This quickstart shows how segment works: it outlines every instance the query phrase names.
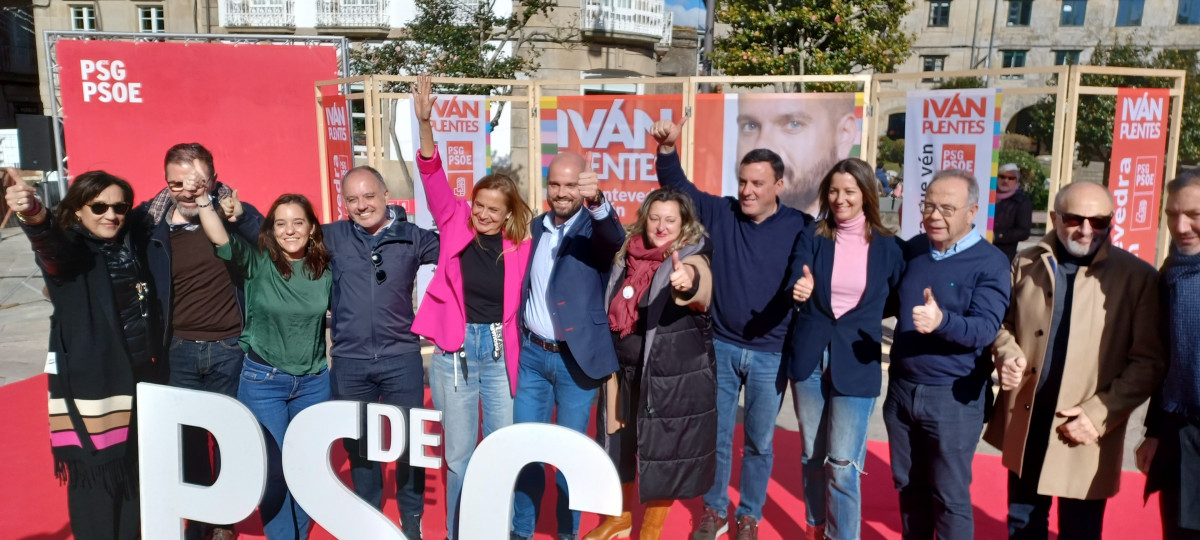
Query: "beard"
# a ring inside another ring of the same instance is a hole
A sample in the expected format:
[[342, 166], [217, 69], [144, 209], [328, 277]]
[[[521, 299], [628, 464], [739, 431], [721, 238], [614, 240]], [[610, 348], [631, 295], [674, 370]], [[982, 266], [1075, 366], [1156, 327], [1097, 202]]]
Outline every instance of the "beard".
[[1108, 230], [1101, 234], [1098, 233], [1093, 235], [1093, 239], [1091, 243], [1087, 244], [1075, 241], [1074, 239], [1068, 238], [1062, 241], [1064, 246], [1070, 254], [1076, 257], [1087, 257], [1096, 253], [1102, 244], [1108, 240]]
[[783, 205], [805, 212], [818, 203], [818, 191], [821, 183], [825, 176], [839, 160], [835, 153], [832, 151], [802, 171], [793, 166], [791, 170], [792, 181], [786, 181], [783, 189], [780, 193], [780, 199]]
[[564, 221], [568, 220], [578, 212], [582, 206], [582, 199], [575, 202], [565, 213], [558, 211], [555, 206], [551, 203], [551, 210], [556, 218]]
[[195, 206], [188, 208], [183, 207], [176, 204], [176, 210], [180, 216], [187, 218], [193, 218], [198, 217], [200, 208]]

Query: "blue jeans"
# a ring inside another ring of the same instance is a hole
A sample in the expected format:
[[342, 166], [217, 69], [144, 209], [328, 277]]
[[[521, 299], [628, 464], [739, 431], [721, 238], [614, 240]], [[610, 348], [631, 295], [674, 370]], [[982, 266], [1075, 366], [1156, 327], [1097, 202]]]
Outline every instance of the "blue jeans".
[[308, 407], [329, 400], [331, 395], [328, 368], [315, 374], [296, 376], [254, 361], [247, 356], [243, 361], [242, 373], [237, 397], [254, 415], [265, 430], [268, 455], [268, 469], [266, 490], [259, 507], [266, 537], [271, 540], [306, 539], [309, 531], [309, 515], [293, 499], [284, 479], [281, 460], [281, 446], [288, 426], [294, 417]]
[[[239, 375], [244, 354], [238, 343], [238, 335], [218, 341], [193, 341], [176, 338], [171, 339], [168, 352], [169, 386], [219, 393], [233, 398], [237, 398]], [[220, 466], [220, 453], [216, 454], [215, 464], [210, 458], [208, 431], [194, 426], [182, 426], [181, 435], [183, 478], [185, 482], [205, 486], [212, 485]], [[188, 540], [200, 538], [203, 534], [198, 522], [188, 522], [187, 535]]]
[[807, 379], [794, 381], [792, 387], [796, 412], [803, 443], [801, 460], [803, 471], [803, 484], [807, 523], [810, 527], [825, 525], [825, 537], [833, 540], [856, 539], [861, 536], [861, 490], [860, 475], [863, 471], [866, 455], [867, 431], [876, 398], [843, 395], [834, 390], [828, 369], [829, 353], [827, 348], [823, 363], [817, 366]]
[[[407, 418], [409, 408], [421, 408], [424, 404], [424, 374], [421, 355], [419, 350], [396, 357], [364, 360], [340, 357], [332, 358], [332, 384], [334, 399], [373, 403], [383, 403], [401, 408]], [[366, 456], [366, 446], [353, 439], [344, 439], [344, 445], [349, 457], [354, 493], [379, 509], [383, 508], [383, 477], [381, 464], [368, 460]], [[422, 516], [424, 508], [425, 472], [423, 468], [409, 466], [407, 450], [396, 466], [396, 497], [401, 516]]]
[[732, 448], [741, 388], [745, 385], [745, 399], [743, 420], [744, 446], [741, 467], [740, 500], [734, 517], [749, 516], [760, 522], [773, 462], [773, 437], [786, 386], [786, 377], [781, 368], [781, 353], [755, 351], [714, 339], [717, 374], [717, 403], [718, 425], [716, 452], [717, 462], [713, 485], [703, 497], [705, 506], [716, 511], [724, 520], [730, 500], [728, 494], [732, 463]]
[[[583, 433], [587, 432], [592, 405], [602, 381], [588, 377], [580, 368], [568, 350], [561, 353], [551, 353], [523, 337], [518, 376], [519, 386], [514, 402], [514, 423], [533, 422], [550, 423], [553, 418], [556, 424]], [[513, 534], [532, 539], [545, 487], [545, 465], [531, 464], [525, 467], [518, 477], [514, 499]], [[579, 527], [580, 513], [569, 509], [569, 497], [565, 477], [558, 471], [556, 478], [557, 493], [556, 516], [559, 535], [576, 535]]]
[[884, 421], [888, 433], [894, 483], [899, 492], [903, 538], [926, 539], [935, 537], [941, 540], [972, 539], [974, 535], [970, 486], [972, 479], [972, 462], [985, 420], [983, 384], [963, 378], [953, 385], [940, 386], [920, 384], [891, 377], [883, 408]]
[[447, 469], [446, 508], [447, 539], [455, 540], [458, 518], [457, 510], [465, 471], [479, 439], [480, 407], [482, 402], [483, 437], [513, 423], [513, 402], [502, 345], [498, 351], [494, 348], [490, 324], [467, 324], [463, 347], [459, 351], [434, 354], [430, 370], [430, 385], [434, 406], [443, 412], [444, 454]]

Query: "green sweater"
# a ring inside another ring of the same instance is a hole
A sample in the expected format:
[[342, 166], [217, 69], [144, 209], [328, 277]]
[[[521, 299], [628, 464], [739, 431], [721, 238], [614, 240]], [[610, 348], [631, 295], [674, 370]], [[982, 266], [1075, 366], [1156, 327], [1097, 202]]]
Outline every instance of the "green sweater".
[[327, 268], [320, 278], [313, 280], [303, 268], [303, 261], [292, 261], [293, 273], [289, 281], [283, 278], [267, 254], [236, 236], [231, 236], [230, 242], [216, 249], [217, 257], [234, 262], [245, 274], [246, 322], [238, 343], [245, 350], [251, 350], [276, 368], [292, 375], [315, 374], [327, 366], [325, 331], [326, 314], [330, 303], [332, 272]]

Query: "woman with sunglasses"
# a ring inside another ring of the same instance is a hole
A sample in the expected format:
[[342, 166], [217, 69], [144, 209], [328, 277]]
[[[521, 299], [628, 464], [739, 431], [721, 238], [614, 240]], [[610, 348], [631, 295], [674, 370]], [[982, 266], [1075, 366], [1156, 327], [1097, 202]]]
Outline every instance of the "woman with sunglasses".
[[[198, 204], [201, 225], [220, 258], [233, 262], [245, 275], [246, 318], [239, 343], [245, 354], [237, 398], [251, 410], [268, 435], [268, 471], [266, 491], [259, 506], [265, 534], [269, 540], [307, 539], [310, 519], [288, 491], [282, 471], [280, 450], [289, 422], [305, 408], [330, 399], [331, 391], [325, 348], [326, 313], [329, 308], [332, 279], [320, 225], [310, 202], [303, 195], [285, 194], [276, 199], [265, 217], [256, 246], [227, 233], [223, 219], [211, 204]], [[204, 192], [196, 200], [209, 201]], [[235, 206], [239, 204], [235, 194], [231, 197]]]
[[789, 283], [793, 284], [795, 308], [782, 358], [790, 377], [803, 446], [801, 458], [808, 539], [857, 539], [861, 530], [861, 503], [860, 480], [866, 453], [867, 428], [882, 383], [881, 352], [882, 322], [886, 301], [898, 282], [905, 266], [900, 244], [880, 221], [878, 183], [869, 164], [855, 157], [839, 161], [825, 176], [819, 187], [819, 218], [798, 237], [789, 262]]
[[57, 478], [68, 485], [68, 510], [75, 539], [133, 539], [139, 536], [138, 485], [134, 406], [135, 385], [142, 381], [165, 382], [153, 360], [157, 318], [149, 293], [146, 267], [128, 233], [126, 215], [133, 200], [133, 190], [126, 181], [99, 170], [77, 176], [53, 214], [34, 197], [34, 188], [26, 184], [15, 169], [7, 169], [6, 203], [14, 210], [35, 252], [54, 311], [52, 316], [47, 364], [51, 444]]
[[520, 345], [517, 316], [521, 290], [530, 252], [529, 226], [533, 216], [520, 195], [517, 184], [509, 177], [499, 173], [482, 177], [474, 187], [469, 200], [458, 200], [450, 187], [433, 136], [431, 118], [434, 100], [429, 75], [420, 76], [414, 94], [414, 107], [419, 124], [420, 150], [417, 160], [429, 207], [441, 236], [441, 248], [436, 273], [413, 323], [413, 332], [426, 337], [438, 347], [430, 368], [430, 386], [435, 407], [444, 412], [443, 421], [447, 475], [447, 539], [456, 539], [457, 509], [465, 471], [478, 441], [481, 403], [484, 437], [512, 423]]

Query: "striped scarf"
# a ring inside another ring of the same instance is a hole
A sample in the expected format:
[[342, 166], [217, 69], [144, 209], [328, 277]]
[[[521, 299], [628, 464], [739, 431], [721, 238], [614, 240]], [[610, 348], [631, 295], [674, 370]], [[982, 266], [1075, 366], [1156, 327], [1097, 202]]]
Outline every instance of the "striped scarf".
[[1200, 336], [1200, 255], [1182, 256], [1173, 252], [1167, 259], [1162, 273], [1168, 319], [1168, 328], [1170, 340], [1170, 359], [1168, 371], [1162, 387], [1162, 409], [1193, 418], [1200, 418]]

